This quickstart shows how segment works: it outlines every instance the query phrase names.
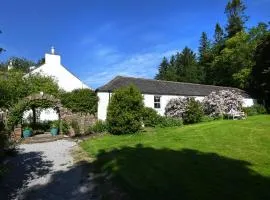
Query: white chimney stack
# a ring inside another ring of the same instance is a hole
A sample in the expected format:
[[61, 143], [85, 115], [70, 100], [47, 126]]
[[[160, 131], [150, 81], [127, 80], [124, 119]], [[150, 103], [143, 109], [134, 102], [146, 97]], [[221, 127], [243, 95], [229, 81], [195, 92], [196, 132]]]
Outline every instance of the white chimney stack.
[[51, 54], [53, 54], [54, 56], [55, 52], [55, 49], [52, 45], [51, 50]]
[[55, 53], [55, 49], [52, 45], [51, 49], [51, 53], [45, 54], [45, 64], [49, 64], [53, 66], [57, 65], [61, 65], [61, 59], [60, 55], [56, 55]]

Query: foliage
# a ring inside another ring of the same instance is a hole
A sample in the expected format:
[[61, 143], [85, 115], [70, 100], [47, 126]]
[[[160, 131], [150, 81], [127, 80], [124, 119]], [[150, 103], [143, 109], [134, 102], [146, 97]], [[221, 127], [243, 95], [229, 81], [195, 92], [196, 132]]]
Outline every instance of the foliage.
[[262, 105], [260, 104], [256, 104], [250, 107], [243, 108], [243, 111], [249, 116], [259, 115], [262, 114], [266, 114], [267, 112], [266, 108]]
[[15, 70], [11, 70], [2, 74], [0, 74], [0, 108], [4, 108], [8, 109], [18, 102], [21, 99], [34, 93], [38, 93], [42, 91], [42, 92], [56, 96], [58, 95], [59, 90], [58, 85], [53, 78], [45, 76], [42, 76], [38, 74], [26, 77], [25, 78], [23, 73]]
[[23, 115], [23, 111], [28, 110], [34, 107], [47, 108], [53, 107], [55, 106], [55, 102], [47, 100], [48, 99], [35, 99], [37, 100], [22, 99], [10, 109], [8, 116], [8, 127], [11, 129], [20, 122], [22, 122]]
[[67, 134], [69, 134], [70, 126], [70, 125], [67, 121], [63, 120], [61, 121], [62, 125], [62, 130], [63, 134], [69, 135]]
[[255, 59], [256, 62], [252, 69], [252, 79], [253, 91], [256, 95], [258, 97], [264, 99], [266, 104], [269, 106], [270, 104], [270, 69], [269, 65], [270, 61], [269, 53], [270, 51], [270, 33], [262, 37], [262, 38], [259, 44], [256, 49], [255, 56], [254, 55]]
[[182, 119], [187, 107], [188, 99], [186, 98], [179, 98], [181, 97], [177, 98], [170, 99], [165, 108], [165, 115], [169, 117], [177, 118]]
[[96, 123], [92, 125], [88, 128], [88, 132], [91, 133], [102, 133], [107, 131], [108, 130], [108, 126], [106, 122], [101, 120], [97, 120], [99, 121], [96, 121]]
[[60, 124], [59, 120], [55, 120], [51, 122], [50, 127], [53, 128], [59, 128], [59, 122]]
[[31, 66], [35, 66], [36, 65], [35, 62], [32, 61], [25, 58], [15, 57], [10, 57], [6, 62], [2, 63], [1, 64], [0, 69], [1, 67], [0, 71], [8, 71], [8, 66], [12, 66], [12, 71], [19, 71], [23, 73], [28, 73]]
[[162, 119], [160, 118], [162, 118], [157, 112], [157, 111], [152, 108], [146, 107], [143, 108], [142, 117], [144, 126], [149, 127], [154, 127], [159, 124], [160, 124], [160, 123]]
[[202, 68], [198, 65], [197, 64], [196, 55], [190, 48], [186, 47], [181, 51], [183, 52], [179, 53], [176, 53], [176, 55], [171, 56], [170, 62], [165, 58], [163, 58], [163, 60], [161, 64], [160, 63], [159, 71], [155, 78], [159, 80], [179, 81], [186, 82], [192, 82], [196, 83], [201, 81], [203, 78], [203, 72]]
[[143, 98], [139, 90], [135, 86], [131, 85], [131, 86], [124, 87], [114, 91], [114, 93], [111, 98], [108, 108], [107, 120], [108, 126], [108, 131], [113, 134], [117, 134], [117, 135], [121, 134], [136, 133], [141, 129], [142, 123], [143, 102]]
[[97, 104], [98, 98], [95, 92], [89, 89], [76, 89], [70, 92], [64, 93], [61, 96], [61, 102], [63, 106], [68, 108], [72, 110], [74, 112], [81, 112], [86, 113], [95, 114], [97, 110]]
[[233, 90], [221, 90], [219, 91], [215, 91], [206, 96], [203, 101], [204, 111], [206, 115], [217, 118], [222, 117], [227, 114], [232, 110], [237, 111], [242, 111], [243, 98], [240, 94]]
[[226, 16], [227, 14], [228, 21], [227, 28], [226, 26], [227, 35], [229, 38], [234, 36], [235, 34], [244, 30], [244, 25], [248, 18], [244, 13], [246, 9], [246, 7], [242, 1], [243, 0], [230, 0], [227, 4], [225, 10]]
[[[270, 199], [269, 186], [269, 178], [270, 174], [268, 161], [270, 149], [270, 139], [269, 135], [270, 129], [270, 115], [260, 116], [250, 117], [246, 120], [232, 121], [224, 120], [198, 124], [191, 126], [185, 126], [178, 128], [161, 128], [152, 129], [149, 133], [130, 136], [128, 135], [123, 135], [116, 137], [109, 135], [104, 135], [84, 141], [80, 144], [90, 157], [96, 160], [92, 163], [96, 168], [97, 172], [104, 173], [112, 177], [113, 184], [117, 184], [129, 197], [136, 199], [195, 199], [206, 200], [229, 199]], [[189, 189], [179, 189], [179, 185], [183, 188]]]
[[71, 122], [71, 126], [73, 129], [75, 133], [75, 135], [80, 135], [81, 134], [79, 125], [77, 121], [76, 120], [72, 120]]
[[203, 112], [202, 104], [198, 101], [197, 101], [193, 98], [189, 98], [186, 107], [183, 117], [183, 120], [184, 124], [190, 124], [197, 123], [201, 121], [204, 113]]
[[159, 123], [155, 126], [160, 127], [174, 127], [181, 126], [183, 125], [183, 121], [180, 119], [169, 117], [161, 117]]

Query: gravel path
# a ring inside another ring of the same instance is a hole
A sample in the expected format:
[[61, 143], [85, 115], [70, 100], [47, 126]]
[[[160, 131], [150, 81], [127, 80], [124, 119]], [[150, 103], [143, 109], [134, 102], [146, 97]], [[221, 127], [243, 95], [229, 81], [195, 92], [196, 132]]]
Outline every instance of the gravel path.
[[0, 199], [25, 199], [29, 200], [33, 199], [42, 200], [68, 200], [72, 199], [81, 200], [97, 199], [94, 194], [94, 186], [88, 174], [88, 170], [89, 164], [85, 162], [74, 164], [71, 154], [71, 150], [77, 146], [76, 142], [65, 140], [59, 140], [57, 141], [44, 143], [30, 144], [25, 144], [19, 145], [18, 153], [16, 156], [8, 158], [7, 162], [10, 167], [10, 172], [0, 181]]

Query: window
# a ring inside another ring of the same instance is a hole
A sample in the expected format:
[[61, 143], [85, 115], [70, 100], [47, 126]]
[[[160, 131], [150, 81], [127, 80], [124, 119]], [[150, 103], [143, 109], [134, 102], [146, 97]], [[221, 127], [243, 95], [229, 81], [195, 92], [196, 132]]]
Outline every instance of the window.
[[160, 104], [160, 98], [162, 97], [158, 96], [154, 96], [154, 108], [160, 108], [161, 107]]

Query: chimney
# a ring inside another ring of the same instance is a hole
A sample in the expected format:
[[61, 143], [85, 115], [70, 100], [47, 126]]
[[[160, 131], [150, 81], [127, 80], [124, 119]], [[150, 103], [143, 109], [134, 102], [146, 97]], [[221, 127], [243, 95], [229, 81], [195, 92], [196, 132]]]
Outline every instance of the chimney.
[[55, 49], [52, 45], [51, 50], [51, 52], [50, 53], [46, 53], [45, 56], [45, 64], [54, 65], [61, 65], [61, 59], [60, 55], [55, 54]]
[[54, 55], [55, 53], [55, 49], [52, 45], [51, 50], [51, 54]]
[[12, 69], [13, 69], [13, 64], [11, 59], [9, 62], [8, 69], [8, 71]]

